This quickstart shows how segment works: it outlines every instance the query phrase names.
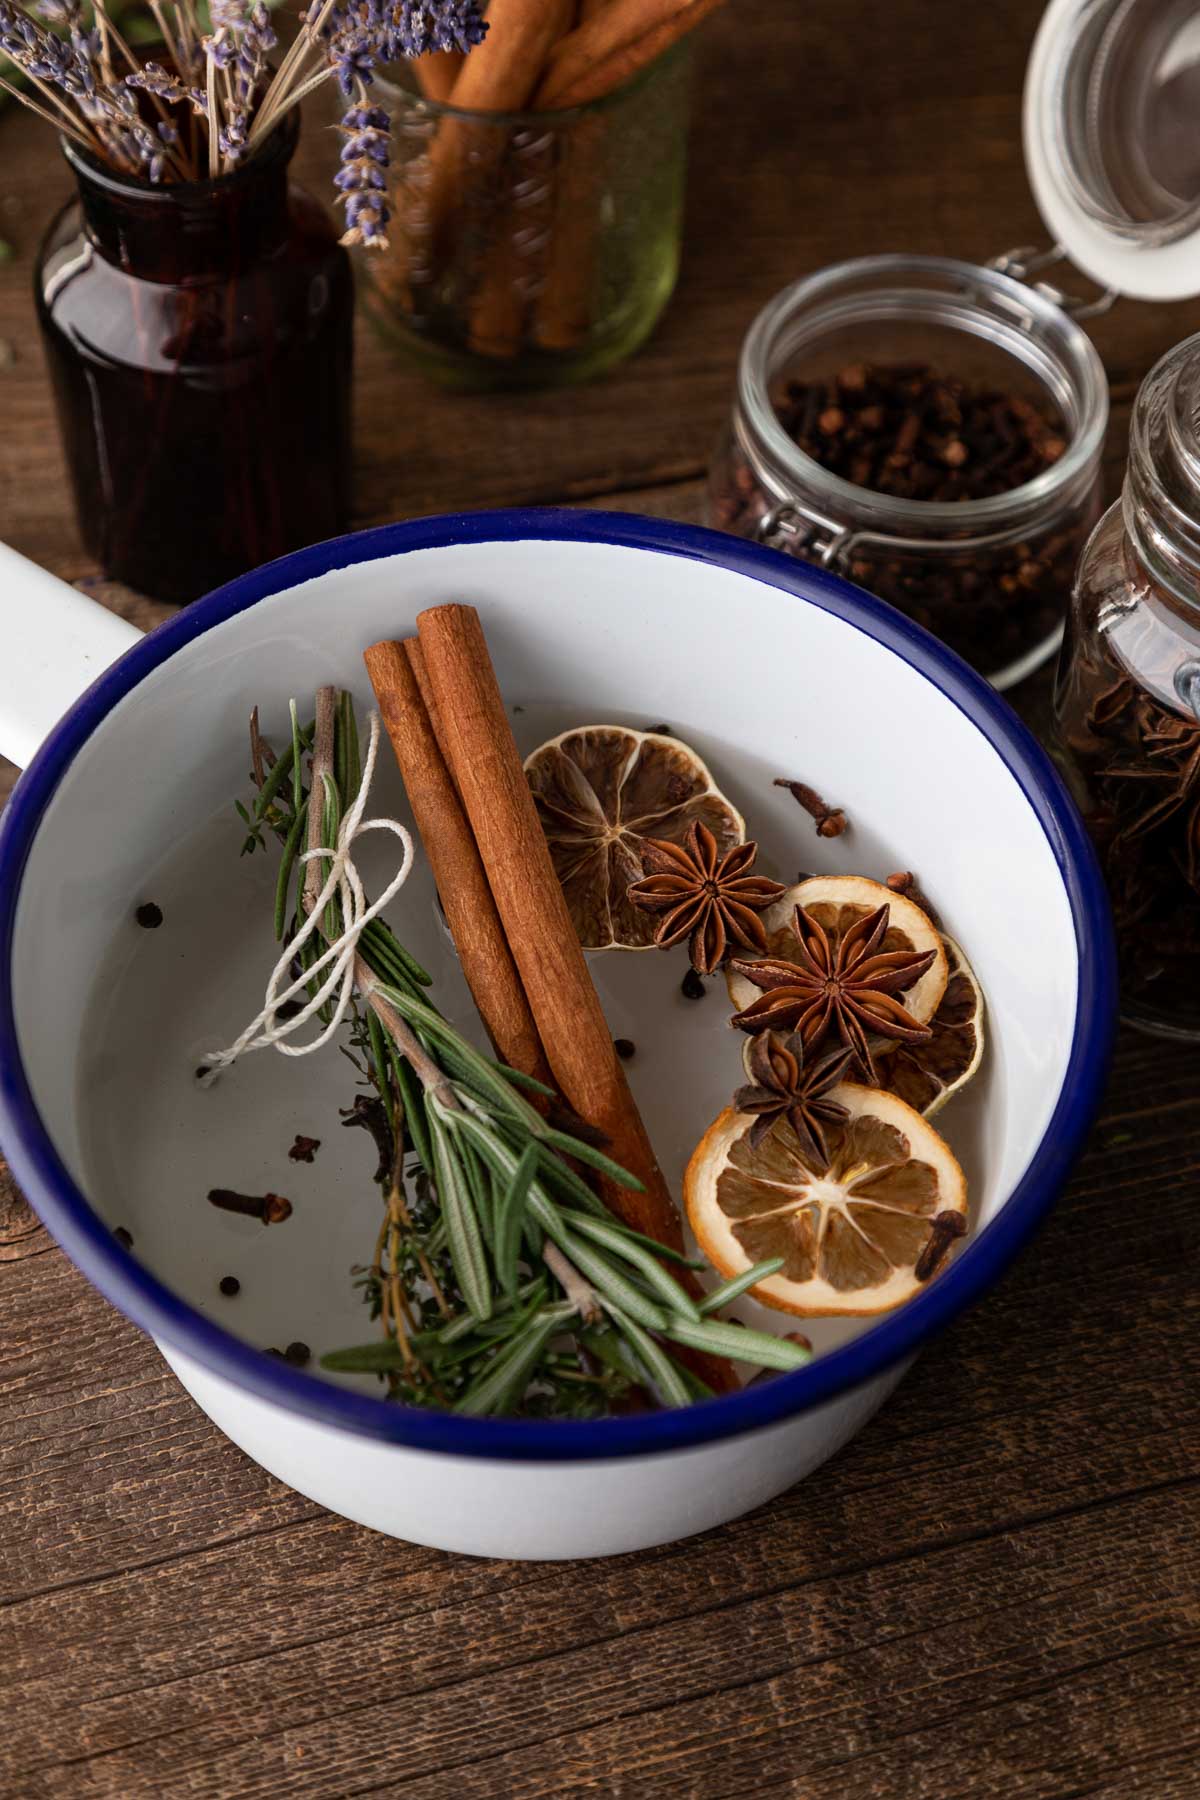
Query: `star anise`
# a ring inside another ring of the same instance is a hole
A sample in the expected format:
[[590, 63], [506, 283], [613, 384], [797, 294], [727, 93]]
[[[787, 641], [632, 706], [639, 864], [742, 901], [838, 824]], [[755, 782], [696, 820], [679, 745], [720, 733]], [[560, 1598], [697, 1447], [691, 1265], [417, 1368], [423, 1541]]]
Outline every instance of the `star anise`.
[[1125, 764], [1114, 762], [1105, 770], [1105, 778], [1128, 782], [1144, 804], [1125, 807], [1125, 818], [1113, 841], [1114, 847], [1138, 840], [1185, 808], [1182, 837], [1186, 863], [1182, 865], [1187, 880], [1195, 887], [1200, 869], [1200, 724], [1169, 715], [1154, 707], [1138, 746], [1145, 759]]
[[886, 904], [855, 922], [835, 946], [816, 918], [797, 905], [793, 924], [799, 947], [796, 963], [770, 957], [754, 963], [731, 959], [730, 967], [763, 991], [759, 997], [730, 1023], [754, 1034], [770, 1028], [798, 1032], [810, 1051], [835, 1027], [868, 1082], [875, 1084], [877, 1079], [867, 1032], [912, 1043], [930, 1037], [930, 1028], [911, 1017], [894, 995], [910, 988], [934, 963], [936, 951], [880, 951], [889, 924], [890, 907]]
[[649, 838], [642, 842], [644, 877], [627, 888], [628, 900], [641, 909], [664, 914], [655, 931], [655, 944], [666, 949], [689, 935], [692, 967], [701, 974], [710, 975], [723, 963], [731, 944], [765, 952], [768, 946], [762, 920], [757, 916], [786, 890], [781, 884], [749, 873], [758, 853], [754, 842], [739, 844], [720, 857], [716, 837], [698, 820], [690, 826], [684, 845]]
[[781, 1117], [786, 1117], [799, 1143], [801, 1154], [814, 1168], [827, 1169], [830, 1160], [822, 1123], [837, 1123], [849, 1117], [845, 1107], [829, 1098], [829, 1091], [841, 1080], [854, 1053], [850, 1048], [836, 1050], [817, 1061], [808, 1061], [800, 1032], [785, 1036], [770, 1030], [755, 1035], [749, 1047], [748, 1068], [752, 1083], [737, 1090], [733, 1103], [739, 1111], [757, 1115], [749, 1134], [750, 1147], [757, 1147]]

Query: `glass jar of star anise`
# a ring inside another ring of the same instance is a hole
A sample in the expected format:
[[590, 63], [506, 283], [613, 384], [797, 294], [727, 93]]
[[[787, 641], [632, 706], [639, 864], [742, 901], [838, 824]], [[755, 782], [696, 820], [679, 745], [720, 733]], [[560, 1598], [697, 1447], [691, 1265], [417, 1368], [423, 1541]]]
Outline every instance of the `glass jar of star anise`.
[[1062, 749], [1108, 880], [1121, 962], [1123, 1012], [1131, 1023], [1171, 1036], [1200, 1040], [1200, 335], [1166, 355], [1145, 379], [1135, 402], [1124, 494], [1097, 526], [1080, 563], [1059, 669], [1056, 703]]
[[1055, 652], [1075, 564], [1100, 511], [1100, 459], [1108, 409], [1107, 383], [1097, 352], [1082, 328], [1055, 299], [999, 270], [941, 258], [889, 255], [842, 263], [799, 282], [767, 304], [742, 347], [733, 412], [710, 471], [709, 522], [831, 568], [888, 601], [949, 644], [1000, 687], [1014, 683]]

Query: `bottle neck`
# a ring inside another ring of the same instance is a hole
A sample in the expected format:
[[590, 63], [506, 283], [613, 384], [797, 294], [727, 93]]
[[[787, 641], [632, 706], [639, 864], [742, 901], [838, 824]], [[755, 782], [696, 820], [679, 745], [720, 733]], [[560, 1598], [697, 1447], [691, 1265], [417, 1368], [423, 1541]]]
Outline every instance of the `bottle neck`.
[[1200, 334], [1177, 346], [1157, 364], [1143, 383], [1135, 402], [1131, 429], [1129, 458], [1123, 493], [1123, 515], [1131, 549], [1150, 579], [1193, 613], [1200, 613]]
[[75, 174], [86, 233], [101, 255], [140, 279], [168, 284], [207, 274], [224, 275], [270, 253], [286, 236], [288, 228], [288, 166], [298, 137], [299, 117], [293, 109], [259, 152], [236, 171], [210, 182], [152, 184], [114, 170], [89, 153], [67, 143], [63, 149]]

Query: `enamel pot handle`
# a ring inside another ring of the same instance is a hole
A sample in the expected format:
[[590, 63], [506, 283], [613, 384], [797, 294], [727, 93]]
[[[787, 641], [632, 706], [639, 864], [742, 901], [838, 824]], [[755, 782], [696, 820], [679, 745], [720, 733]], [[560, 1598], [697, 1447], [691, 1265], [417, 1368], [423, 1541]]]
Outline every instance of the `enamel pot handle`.
[[0, 753], [24, 768], [54, 723], [103, 671], [143, 636], [142, 632], [0, 542]]

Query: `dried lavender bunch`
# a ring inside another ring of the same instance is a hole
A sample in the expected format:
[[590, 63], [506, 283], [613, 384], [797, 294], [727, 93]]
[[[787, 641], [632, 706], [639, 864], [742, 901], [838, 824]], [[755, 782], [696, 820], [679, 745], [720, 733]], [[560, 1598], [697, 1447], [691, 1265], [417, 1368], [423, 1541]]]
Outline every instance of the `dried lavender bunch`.
[[108, 0], [93, 0], [85, 14], [83, 0], [37, 0], [38, 21], [14, 0], [0, 0], [0, 60], [21, 73], [26, 92], [0, 75], [0, 88], [14, 95], [62, 133], [120, 171], [158, 182], [215, 179], [234, 170], [266, 141], [285, 113], [321, 85], [336, 80], [348, 103], [341, 126], [345, 141], [336, 186], [346, 217], [345, 243], [386, 247], [389, 115], [369, 98], [378, 66], [440, 50], [470, 51], [488, 30], [476, 0], [313, 0], [301, 13], [298, 34], [273, 72], [269, 60], [278, 40], [266, 0], [210, 0], [208, 30], [195, 0], [145, 0], [148, 15], [164, 46], [161, 60], [139, 60], [118, 27]]
[[[429, 978], [380, 918], [370, 921], [358, 943], [357, 1002], [346, 1047], [366, 1089], [343, 1115], [344, 1124], [367, 1128], [376, 1146], [384, 1213], [372, 1261], [361, 1278], [373, 1316], [383, 1323], [383, 1339], [328, 1354], [321, 1361], [330, 1371], [379, 1373], [399, 1400], [474, 1414], [512, 1412], [571, 1417], [640, 1399], [681, 1406], [709, 1392], [672, 1354], [675, 1344], [781, 1371], [803, 1365], [809, 1353], [791, 1342], [721, 1321], [716, 1311], [781, 1266], [778, 1259], [759, 1264], [696, 1304], [662, 1266], [686, 1259], [617, 1222], [579, 1175], [580, 1164], [630, 1187], [638, 1184], [593, 1144], [559, 1129], [529, 1102], [525, 1089], [549, 1096], [549, 1089], [480, 1055], [439, 1012], [428, 996]], [[268, 833], [284, 846], [274, 905], [276, 937], [291, 943], [306, 912], [307, 866], [299, 854], [313, 792], [323, 796], [323, 843], [331, 844], [361, 782], [359, 740], [350, 696], [322, 690], [314, 730], [300, 730], [294, 705], [292, 740], [272, 764], [252, 719], [251, 761], [257, 773], [254, 804], [237, 808], [248, 831], [242, 850], [265, 849]], [[345, 926], [337, 903], [320, 916], [325, 940], [337, 941]], [[309, 937], [297, 980], [318, 956]], [[301, 769], [310, 742], [313, 766], [307, 787]]]

